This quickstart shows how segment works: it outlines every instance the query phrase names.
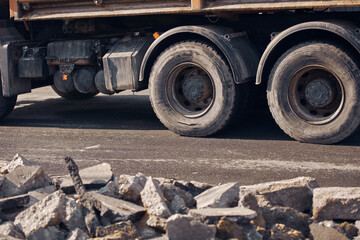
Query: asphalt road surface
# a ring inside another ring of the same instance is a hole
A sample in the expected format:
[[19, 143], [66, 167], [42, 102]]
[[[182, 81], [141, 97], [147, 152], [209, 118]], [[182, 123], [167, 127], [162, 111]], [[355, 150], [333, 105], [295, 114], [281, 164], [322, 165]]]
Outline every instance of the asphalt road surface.
[[5, 165], [18, 152], [28, 159], [44, 167], [49, 175], [60, 175], [67, 174], [64, 157], [71, 156], [81, 168], [105, 162], [110, 163], [116, 175], [123, 174], [135, 174], [139, 172], [156, 177], [163, 177], [206, 182], [216, 184], [237, 181], [243, 185], [304, 176], [315, 177], [321, 186], [360, 186], [360, 133], [356, 134], [339, 144], [330, 146], [300, 143], [291, 139], [280, 130], [265, 109], [260, 109], [251, 114], [246, 120], [237, 126], [214, 137], [204, 138], [191, 138], [178, 136], [165, 128], [158, 120], [152, 110], [147, 92], [134, 93], [126, 92], [113, 96], [99, 95], [87, 101], [71, 101], [62, 99], [55, 94], [50, 87], [35, 89], [32, 93], [19, 96], [16, 108], [8, 118], [0, 124], [0, 165]]

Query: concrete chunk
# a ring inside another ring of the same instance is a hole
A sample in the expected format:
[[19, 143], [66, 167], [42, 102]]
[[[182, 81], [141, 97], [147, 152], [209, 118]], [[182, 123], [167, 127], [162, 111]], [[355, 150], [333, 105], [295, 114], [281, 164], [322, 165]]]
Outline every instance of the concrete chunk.
[[140, 173], [138, 173], [134, 176], [126, 175], [121, 175], [120, 174], [118, 184], [119, 182], [119, 194], [123, 199], [132, 201], [136, 202], [140, 200], [141, 196], [140, 194], [143, 189], [145, 185], [147, 180], [144, 174]]
[[99, 221], [98, 215], [93, 209], [89, 209], [84, 206], [83, 207], [83, 211], [85, 223], [87, 230], [90, 233], [91, 237], [95, 237], [96, 235], [96, 228], [99, 226], [101, 226], [100, 219]]
[[145, 213], [145, 209], [142, 207], [133, 203], [107, 196], [94, 192], [85, 193], [85, 197], [89, 195], [93, 205], [100, 213], [100, 216], [108, 219], [111, 224], [121, 221], [125, 221], [130, 220], [134, 221], [140, 218]]
[[30, 234], [27, 238], [29, 240], [65, 240], [66, 238], [66, 234], [58, 229], [58, 228], [54, 226], [50, 226], [46, 228], [41, 227]]
[[[139, 221], [134, 222], [134, 224], [136, 227], [140, 239], [152, 239], [161, 236], [161, 233], [158, 232], [153, 228], [146, 224], [149, 219], [149, 215], [145, 214]], [[166, 225], [166, 219], [164, 219], [165, 223], [165, 227]], [[166, 229], [161, 232], [165, 232], [167, 230]], [[154, 217], [153, 215], [152, 217]]]
[[107, 226], [99, 226], [96, 230], [96, 237], [117, 237], [117, 239], [135, 239], [138, 235], [136, 227], [133, 225], [131, 221], [125, 221], [117, 223]]
[[229, 183], [214, 187], [207, 190], [195, 197], [195, 199], [197, 203], [197, 207], [198, 209], [205, 208], [222, 208], [233, 207], [237, 205], [239, 200], [239, 184], [235, 182], [231, 183]]
[[286, 240], [301, 240], [305, 239], [304, 235], [301, 232], [288, 227], [283, 224], [275, 224], [271, 229], [271, 235], [269, 239], [270, 240], [279, 240], [277, 239]]
[[359, 231], [355, 225], [351, 223], [345, 222], [338, 224], [331, 220], [325, 220], [327, 221], [318, 222], [318, 224], [324, 227], [332, 228], [336, 230], [344, 235], [350, 239], [354, 239], [358, 234]]
[[39, 188], [33, 191], [29, 191], [28, 194], [30, 197], [30, 201], [27, 205], [27, 207], [28, 207], [34, 204], [39, 201], [48, 196], [56, 191], [55, 187], [52, 185], [42, 188]]
[[24, 194], [24, 191], [18, 187], [12, 182], [5, 177], [4, 177], [3, 181], [2, 186], [0, 189], [0, 197], [3, 198], [11, 197], [17, 195]]
[[85, 233], [85, 232], [78, 228], [75, 228], [69, 235], [67, 239], [68, 240], [86, 240], [91, 238]]
[[221, 239], [247, 239], [247, 235], [243, 227], [235, 222], [234, 222], [230, 220], [225, 217], [222, 217], [216, 225], [217, 231], [217, 237]]
[[254, 223], [258, 226], [262, 228], [264, 228], [266, 227], [266, 223], [262, 213], [262, 209], [259, 206], [256, 197], [252, 194], [248, 194], [242, 198], [242, 206], [250, 209], [255, 211], [257, 213], [257, 217], [258, 218], [254, 219]]
[[[172, 212], [177, 214], [182, 207], [183, 206], [189, 208], [195, 206], [196, 202], [194, 198], [191, 194], [191, 193], [186, 191], [178, 186], [175, 185], [171, 183], [162, 183], [164, 184], [160, 184], [160, 188], [165, 198], [173, 207]], [[185, 204], [181, 204], [182, 201]]]
[[[100, 188], [104, 186], [110, 181], [113, 179], [113, 173], [110, 164], [106, 163], [104, 163], [97, 165], [79, 170], [79, 174], [81, 177], [82, 181], [86, 188]], [[60, 188], [66, 193], [72, 193], [75, 191], [74, 188], [73, 180], [71, 179], [70, 175], [66, 175], [61, 179]]]
[[74, 199], [69, 198], [65, 197], [64, 202], [62, 208], [62, 213], [61, 222], [64, 224], [68, 231], [71, 231], [76, 228], [80, 228], [81, 230], [86, 231], [86, 229], [83, 215], [79, 205], [78, 205]]
[[32, 166], [33, 164], [28, 160], [19, 154], [16, 154], [11, 162], [7, 165], [1, 168], [0, 172], [3, 174], [6, 174], [10, 172], [19, 166]]
[[311, 239], [316, 240], [348, 240], [348, 238], [344, 235], [342, 234], [338, 231], [333, 228], [329, 227], [322, 226], [322, 225], [317, 223], [313, 223], [309, 226], [310, 228], [311, 234], [313, 238]]
[[188, 212], [188, 207], [187, 207], [185, 202], [183, 198], [182, 199], [179, 195], [175, 195], [168, 205], [170, 212], [174, 214], [176, 213], [185, 214]]
[[210, 240], [215, 239], [216, 230], [216, 226], [210, 226], [202, 223], [194, 219], [193, 217], [185, 215], [176, 214], [168, 218], [167, 223], [167, 235], [169, 239], [174, 240], [182, 240], [186, 239], [197, 240]]
[[[50, 185], [51, 181], [51, 180], [40, 166], [19, 166], [11, 171], [10, 173], [6, 175], [7, 180], [14, 184], [16, 187], [20, 189], [21, 193], [26, 193], [31, 190], [34, 190], [38, 188], [42, 188]], [[8, 192], [12, 192], [14, 191], [10, 191]]]
[[163, 218], [162, 218], [152, 215], [151, 214], [146, 222], [147, 225], [153, 228], [160, 230], [164, 232], [166, 231], [166, 222], [167, 220]]
[[146, 183], [144, 188], [141, 192], [141, 198], [144, 205], [144, 206], [149, 214], [164, 218], [168, 218], [171, 214], [166, 204], [158, 183], [151, 177], [149, 177]]
[[19, 240], [19, 238], [11, 237], [13, 236], [4, 235], [0, 233], [0, 240]]
[[239, 205], [243, 207], [244, 197], [248, 194], [253, 194], [257, 198], [258, 204], [261, 207], [281, 206], [286, 207], [290, 207], [302, 212], [306, 211], [311, 209], [312, 203], [312, 193], [313, 189], [317, 188], [318, 184], [314, 178], [306, 177], [300, 177], [281, 181], [270, 182], [254, 185], [244, 186], [240, 186], [240, 198]]
[[116, 179], [113, 181], [108, 182], [105, 186], [100, 189], [99, 189], [98, 193], [108, 196], [116, 198], [120, 198], [119, 189], [119, 185], [117, 180]]
[[213, 224], [219, 221], [222, 217], [226, 217], [237, 223], [247, 223], [256, 218], [257, 215], [256, 212], [250, 209], [241, 207], [237, 207], [233, 208], [219, 208], [197, 209], [192, 209], [189, 211], [189, 215], [202, 222], [206, 222], [208, 224]]
[[22, 230], [27, 237], [33, 232], [37, 230], [42, 227], [47, 228], [45, 227], [58, 225], [61, 221], [62, 213], [62, 208], [65, 196], [61, 192], [57, 191], [20, 213], [19, 213], [15, 219], [14, 224]]
[[30, 200], [30, 196], [27, 194], [23, 195], [20, 195], [12, 197], [6, 198], [1, 198], [0, 201], [0, 211], [21, 207], [27, 204]]
[[266, 228], [269, 229], [274, 225], [278, 223], [286, 225], [286, 226], [299, 231], [303, 233], [303, 235], [308, 236], [310, 231], [309, 226], [309, 225], [312, 221], [309, 215], [299, 212], [297, 210], [287, 207], [263, 207], [262, 210], [262, 214], [265, 220], [266, 224]]
[[24, 239], [25, 237], [22, 232], [18, 229], [16, 227], [13, 222], [9, 221], [5, 222], [4, 221], [1, 225], [0, 223], [0, 234], [2, 234], [10, 236], [17, 238]]
[[345, 188], [335, 187], [330, 187], [328, 188], [318, 188], [314, 190], [313, 205], [313, 215], [315, 219], [320, 220], [331, 220], [335, 219], [354, 220], [360, 220], [360, 188], [358, 187]]

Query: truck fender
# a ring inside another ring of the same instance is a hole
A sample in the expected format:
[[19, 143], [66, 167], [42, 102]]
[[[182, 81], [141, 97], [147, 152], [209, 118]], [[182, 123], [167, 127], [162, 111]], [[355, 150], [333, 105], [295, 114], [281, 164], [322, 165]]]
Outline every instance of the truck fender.
[[341, 44], [351, 48], [356, 52], [360, 53], [360, 29], [350, 23], [337, 20], [330, 20], [328, 21], [317, 21], [302, 23], [289, 28], [275, 36], [269, 44], [261, 57], [257, 71], [256, 78], [256, 84], [260, 84], [263, 80], [267, 81], [273, 66], [279, 57], [285, 52], [293, 46], [302, 42], [321, 39], [329, 39], [330, 41], [339, 42]]
[[256, 70], [260, 58], [256, 49], [247, 38], [245, 33], [235, 33], [232, 29], [215, 26], [180, 26], [182, 27], [177, 27], [161, 34], [149, 47], [142, 61], [139, 78], [139, 81], [144, 81], [144, 79], [148, 79], [152, 66], [156, 59], [161, 53], [161, 52], [174, 43], [194, 39], [200, 39], [205, 40], [216, 46], [222, 53], [225, 57], [233, 74], [234, 81], [239, 84], [255, 79]]

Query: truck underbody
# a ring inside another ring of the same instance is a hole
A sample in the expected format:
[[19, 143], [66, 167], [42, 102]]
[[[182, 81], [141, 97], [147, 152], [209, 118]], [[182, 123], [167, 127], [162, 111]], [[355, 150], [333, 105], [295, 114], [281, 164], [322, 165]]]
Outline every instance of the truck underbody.
[[73, 99], [84, 99], [94, 96], [99, 92], [111, 95], [124, 90], [140, 91], [149, 88], [152, 105], [156, 114], [166, 127], [181, 135], [190, 136], [205, 136], [216, 134], [246, 113], [253, 85], [262, 83], [256, 94], [267, 96], [270, 109], [276, 121], [285, 132], [299, 141], [328, 144], [341, 141], [356, 130], [360, 121], [360, 73], [359, 69], [360, 35], [359, 21], [360, 1], [215, 1], [125, 1], [93, 1], [11, 0], [1, 1], [0, 40], [0, 66], [2, 81], [0, 103], [0, 118], [9, 115], [15, 104], [17, 95], [28, 92], [37, 87], [51, 85], [61, 97]]

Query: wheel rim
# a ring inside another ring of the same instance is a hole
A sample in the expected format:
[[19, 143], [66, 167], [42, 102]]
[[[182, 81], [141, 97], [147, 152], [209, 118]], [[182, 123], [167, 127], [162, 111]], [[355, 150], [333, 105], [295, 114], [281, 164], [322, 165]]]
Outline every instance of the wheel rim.
[[339, 78], [328, 69], [320, 66], [310, 66], [302, 69], [295, 74], [290, 81], [288, 94], [288, 100], [292, 111], [302, 120], [308, 123], [318, 125], [327, 123], [335, 119], [340, 113], [344, 103], [345, 97], [343, 87]]
[[194, 63], [184, 63], [175, 67], [170, 73], [167, 79], [166, 90], [166, 96], [172, 108], [182, 115], [191, 118], [195, 118], [206, 114], [211, 107], [213, 103], [215, 96], [213, 81], [209, 74], [201, 67]]

